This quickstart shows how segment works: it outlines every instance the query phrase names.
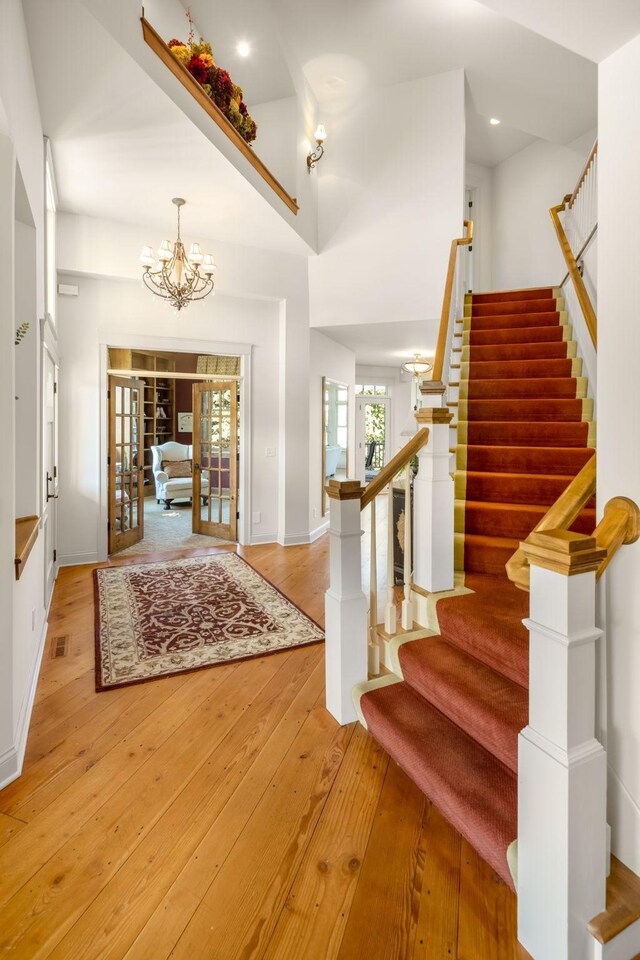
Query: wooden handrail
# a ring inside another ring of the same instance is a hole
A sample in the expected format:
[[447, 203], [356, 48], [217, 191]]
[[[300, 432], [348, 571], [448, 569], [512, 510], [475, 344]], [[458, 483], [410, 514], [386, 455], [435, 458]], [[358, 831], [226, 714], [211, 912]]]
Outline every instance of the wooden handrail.
[[211, 98], [207, 94], [183, 64], [174, 57], [168, 46], [143, 15], [141, 19], [144, 40], [183, 85], [200, 104], [208, 115], [235, 145], [257, 172], [285, 204], [293, 214], [297, 214], [299, 208], [295, 198], [292, 198], [257, 155]]
[[473, 239], [473, 220], [464, 220], [465, 237], [454, 239], [451, 244], [441, 316], [432, 375], [432, 381], [441, 381], [444, 363], [448, 332], [452, 296], [458, 247], [471, 244]]
[[[596, 494], [596, 455], [595, 453], [574, 478], [536, 526], [532, 532], [537, 533], [559, 529], [568, 530], [590, 499]], [[529, 565], [523, 549], [519, 547], [506, 564], [507, 575], [516, 586], [525, 590], [529, 590]]]
[[553, 207], [549, 211], [553, 224], [567, 267], [570, 276], [572, 280], [581, 309], [594, 347], [597, 347], [597, 320], [594, 308], [581, 275], [562, 224], [559, 217], [559, 213], [565, 210], [572, 197], [566, 196], [562, 203]]
[[623, 544], [629, 544], [637, 541], [640, 536], [640, 511], [636, 503], [629, 498], [621, 497], [615, 497], [608, 501], [604, 509], [604, 513], [594, 532], [594, 536], [598, 547], [606, 550], [606, 557], [601, 563], [596, 574], [597, 580], [601, 577], [617, 551]]
[[598, 142], [596, 139], [582, 172], [572, 193], [568, 202], [569, 209], [572, 208], [582, 185], [586, 177], [592, 162], [597, 154], [598, 150]]
[[403, 467], [407, 466], [413, 457], [427, 442], [429, 435], [429, 428], [421, 428], [406, 444], [380, 471], [366, 486], [361, 498], [361, 504], [362, 510], [389, 484]]

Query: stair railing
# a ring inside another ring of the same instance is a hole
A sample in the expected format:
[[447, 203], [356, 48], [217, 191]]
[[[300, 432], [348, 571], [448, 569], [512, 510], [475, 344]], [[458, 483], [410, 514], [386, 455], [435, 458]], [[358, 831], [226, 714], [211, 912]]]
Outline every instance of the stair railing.
[[[595, 310], [578, 264], [595, 235], [597, 230], [597, 141], [591, 152], [573, 193], [566, 195], [561, 203], [551, 208], [549, 212], [569, 272], [562, 282], [562, 286], [569, 277], [572, 282], [594, 349], [597, 345], [597, 320]], [[564, 217], [560, 218], [562, 212]]]
[[[400, 631], [413, 630], [415, 615], [415, 591], [429, 592], [453, 588], [453, 481], [449, 472], [449, 425], [452, 415], [445, 409], [424, 408], [417, 411], [418, 431], [365, 488], [355, 480], [330, 480], [326, 488], [329, 499], [330, 584], [325, 597], [326, 675], [326, 707], [342, 725], [357, 719], [352, 697], [353, 688], [380, 672], [382, 662], [388, 665], [385, 643], [398, 633], [395, 578], [394, 543], [401, 538], [403, 554], [402, 597], [400, 616]], [[386, 598], [382, 624], [378, 624], [378, 537], [385, 525], [378, 523], [378, 507], [384, 498], [386, 502]], [[404, 493], [403, 522], [395, 523], [393, 510], [394, 487], [401, 474]], [[368, 555], [369, 559], [368, 598], [362, 588], [362, 571]], [[362, 543], [363, 511], [368, 508], [368, 543]], [[412, 463], [417, 456], [418, 468], [412, 483]]]
[[448, 380], [448, 361], [450, 357], [454, 326], [454, 321], [463, 315], [463, 293], [460, 281], [459, 259], [458, 255], [460, 248], [471, 245], [473, 240], [473, 221], [465, 219], [464, 224], [465, 233], [463, 237], [455, 238], [451, 244], [436, 348], [431, 382], [434, 386], [445, 384]]

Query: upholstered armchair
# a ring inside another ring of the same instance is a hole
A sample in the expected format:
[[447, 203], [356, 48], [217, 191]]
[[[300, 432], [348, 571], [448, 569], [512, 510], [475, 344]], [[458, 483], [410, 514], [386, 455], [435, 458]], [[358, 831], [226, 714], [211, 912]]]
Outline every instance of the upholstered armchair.
[[[173, 441], [169, 441], [163, 444], [151, 447], [153, 459], [152, 466], [154, 476], [157, 502], [164, 501], [166, 510], [170, 509], [172, 501], [178, 499], [192, 499], [193, 491], [193, 479], [192, 446], [183, 444]], [[208, 480], [206, 476], [201, 475], [201, 493], [204, 504], [208, 501]]]

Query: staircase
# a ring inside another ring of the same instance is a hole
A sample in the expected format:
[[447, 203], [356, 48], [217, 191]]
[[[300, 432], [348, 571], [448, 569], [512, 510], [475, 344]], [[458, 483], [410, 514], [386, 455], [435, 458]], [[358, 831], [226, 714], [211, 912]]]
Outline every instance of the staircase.
[[[508, 582], [504, 565], [594, 452], [593, 401], [586, 397], [587, 385], [557, 289], [547, 288], [469, 295], [454, 338], [452, 378], [458, 369], [458, 401], [448, 404], [457, 414], [455, 489], [455, 561], [460, 586], [438, 600], [431, 629], [414, 638], [397, 638], [395, 674], [361, 686], [359, 710], [368, 730], [511, 888], [515, 888], [506, 853], [517, 834], [517, 783], [518, 733], [528, 722], [528, 631], [521, 622], [528, 614], [529, 596]], [[594, 503], [588, 503], [572, 529], [590, 534], [595, 526]]]

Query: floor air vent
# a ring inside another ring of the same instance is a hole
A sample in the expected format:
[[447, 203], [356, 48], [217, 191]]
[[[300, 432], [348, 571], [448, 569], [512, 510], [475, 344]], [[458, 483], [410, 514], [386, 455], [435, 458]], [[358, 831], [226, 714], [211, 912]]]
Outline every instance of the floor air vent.
[[69, 635], [64, 635], [62, 636], [54, 637], [52, 641], [50, 659], [54, 660], [66, 657], [69, 649]]

